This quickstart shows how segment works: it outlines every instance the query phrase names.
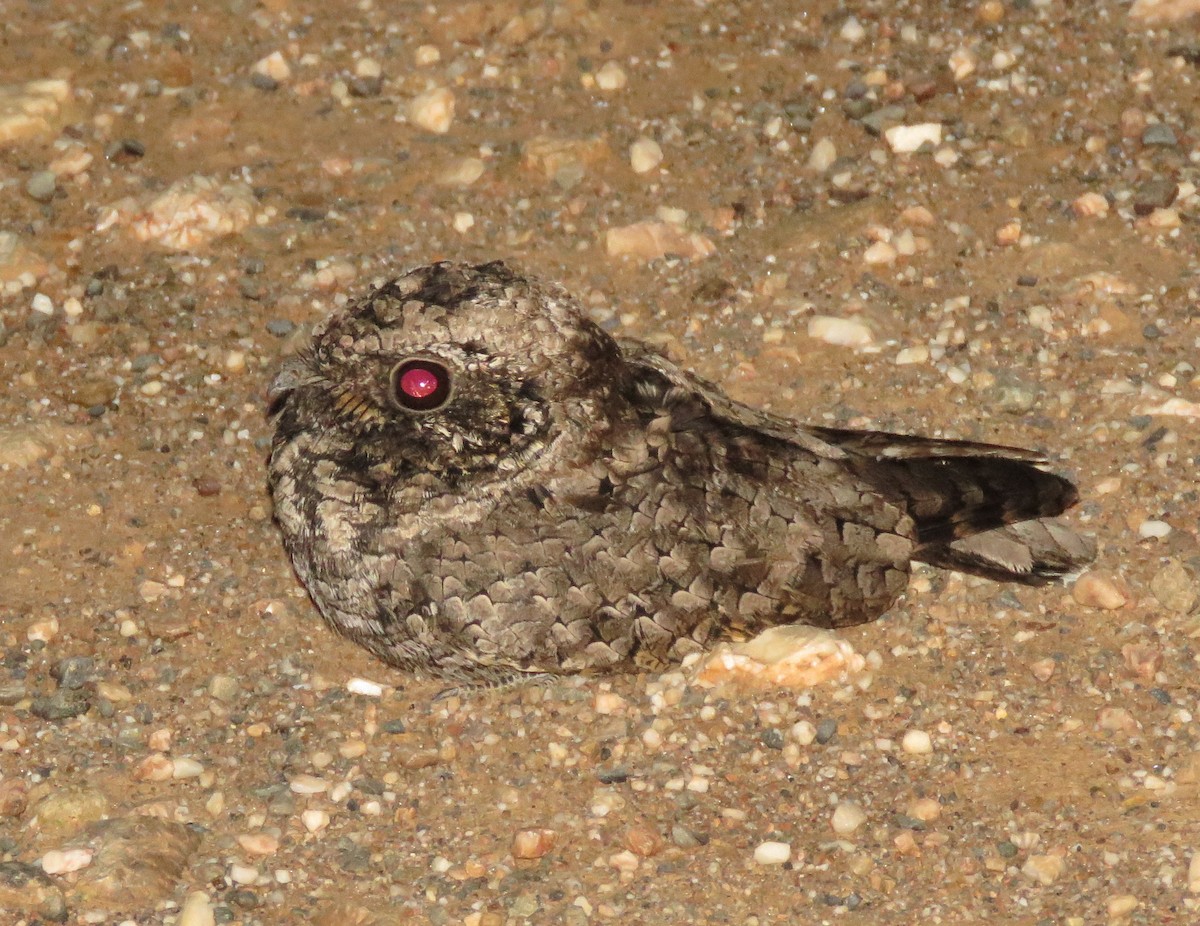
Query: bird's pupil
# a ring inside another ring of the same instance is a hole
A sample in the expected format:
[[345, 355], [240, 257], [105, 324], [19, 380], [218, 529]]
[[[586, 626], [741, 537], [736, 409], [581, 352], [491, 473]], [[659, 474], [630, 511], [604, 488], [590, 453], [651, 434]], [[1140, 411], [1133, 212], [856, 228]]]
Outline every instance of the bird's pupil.
[[425, 399], [437, 391], [440, 385], [439, 376], [432, 370], [425, 367], [413, 367], [403, 372], [400, 378], [400, 388], [407, 395], [416, 399]]

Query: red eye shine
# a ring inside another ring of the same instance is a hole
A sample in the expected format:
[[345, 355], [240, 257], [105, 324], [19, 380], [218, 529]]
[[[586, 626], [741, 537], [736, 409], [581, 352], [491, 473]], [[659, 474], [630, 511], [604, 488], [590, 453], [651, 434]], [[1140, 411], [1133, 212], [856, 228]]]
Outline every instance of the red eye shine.
[[412, 358], [399, 363], [392, 371], [392, 391], [395, 402], [401, 407], [410, 411], [431, 411], [441, 407], [449, 400], [451, 393], [451, 376], [446, 366], [439, 362], [428, 358]]

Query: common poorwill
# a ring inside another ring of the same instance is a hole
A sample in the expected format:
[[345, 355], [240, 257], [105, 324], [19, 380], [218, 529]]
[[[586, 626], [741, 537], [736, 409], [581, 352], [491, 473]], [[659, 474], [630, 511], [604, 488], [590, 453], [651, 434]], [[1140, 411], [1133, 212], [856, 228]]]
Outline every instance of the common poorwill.
[[311, 347], [286, 361], [270, 388], [275, 431], [268, 472], [277, 517], [294, 566], [328, 624], [388, 663], [470, 683], [514, 680], [526, 673], [566, 673], [663, 667], [721, 639], [745, 637], [782, 622], [840, 627], [876, 619], [902, 594], [913, 560], [1033, 585], [1051, 580], [1091, 559], [1091, 547], [1056, 517], [1077, 500], [1076, 488], [1031, 451], [985, 444], [808, 426], [747, 407], [641, 344], [615, 340], [587, 319], [564, 291], [525, 279], [500, 262], [476, 266], [441, 263], [415, 270], [334, 312], [315, 329]]

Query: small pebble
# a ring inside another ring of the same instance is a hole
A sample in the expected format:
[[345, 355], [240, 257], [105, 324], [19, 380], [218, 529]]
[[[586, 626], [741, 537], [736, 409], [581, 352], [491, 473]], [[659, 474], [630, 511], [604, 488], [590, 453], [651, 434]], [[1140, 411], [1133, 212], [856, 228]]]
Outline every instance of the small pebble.
[[700, 259], [706, 258], [715, 253], [716, 249], [712, 242], [701, 234], [689, 232], [672, 223], [666, 222], [641, 222], [626, 226], [610, 228], [605, 234], [605, 248], [609, 256], [631, 256], [651, 260], [673, 254], [683, 258]]
[[1051, 854], [1039, 854], [1029, 856], [1021, 870], [1025, 876], [1043, 885], [1051, 885], [1061, 877], [1065, 869], [1065, 861], [1062, 856]]
[[893, 151], [897, 153], [910, 153], [916, 151], [926, 144], [936, 147], [941, 144], [943, 129], [942, 123], [923, 123], [914, 125], [899, 125], [886, 129], [883, 134]]
[[323, 793], [329, 789], [330, 784], [327, 780], [306, 774], [299, 774], [290, 779], [289, 788], [294, 793], [308, 795]]
[[1151, 519], [1143, 522], [1139, 525], [1138, 532], [1139, 536], [1143, 539], [1161, 539], [1166, 537], [1171, 533], [1172, 529], [1168, 523], [1162, 520]]
[[1057, 665], [1054, 659], [1050, 658], [1046, 658], [1033, 662], [1030, 666], [1030, 670], [1034, 677], [1040, 681], [1044, 682], [1048, 681], [1054, 674]]
[[932, 740], [928, 732], [917, 729], [911, 729], [905, 732], [901, 742], [901, 747], [905, 753], [916, 755], [927, 755], [933, 752]]
[[226, 675], [214, 675], [209, 679], [208, 692], [213, 698], [224, 703], [231, 703], [237, 698], [240, 692], [240, 685], [237, 679]]
[[1189, 614], [1196, 605], [1198, 594], [1197, 578], [1179, 561], [1173, 559], [1158, 571], [1150, 580], [1150, 589], [1155, 598], [1163, 607], [1177, 614]]
[[844, 21], [839, 33], [840, 37], [845, 41], [851, 44], [855, 44], [861, 41], [866, 35], [866, 31], [861, 22], [855, 16], [849, 16]]
[[660, 834], [653, 828], [645, 825], [634, 825], [627, 830], [624, 838], [625, 846], [636, 855], [643, 858], [656, 856], [663, 849], [663, 840]]
[[307, 810], [301, 813], [301, 820], [302, 824], [308, 832], [313, 833], [319, 832], [328, 826], [330, 822], [330, 817], [327, 812], [320, 810]]
[[1131, 913], [1140, 906], [1140, 902], [1136, 896], [1129, 894], [1124, 894], [1112, 897], [1107, 901], [1106, 906], [1109, 917], [1114, 918], [1125, 916]]
[[42, 870], [53, 875], [79, 871], [91, 864], [93, 856], [92, 850], [84, 848], [73, 848], [64, 850], [50, 850], [43, 855], [41, 861]]
[[833, 831], [839, 835], [847, 835], [854, 832], [867, 820], [867, 816], [858, 804], [850, 801], [844, 801], [838, 803], [831, 817], [831, 824]]
[[837, 151], [834, 143], [829, 137], [821, 137], [814, 144], [808, 159], [807, 166], [816, 173], [825, 173], [837, 159]]
[[346, 685], [347, 691], [353, 694], [376, 698], [382, 697], [385, 691], [385, 687], [378, 683], [358, 677], [354, 677], [349, 680]]
[[1176, 147], [1178, 143], [1178, 136], [1172, 127], [1163, 123], [1153, 123], [1144, 130], [1141, 140], [1143, 145], [1149, 147]]
[[807, 332], [810, 337], [835, 345], [854, 348], [862, 348], [874, 344], [874, 335], [871, 329], [866, 323], [858, 319], [818, 315], [811, 318], [808, 323]]
[[906, 811], [907, 815], [920, 822], [931, 822], [940, 816], [942, 809], [941, 803], [935, 799], [926, 797], [918, 799], [909, 804]]
[[173, 779], [182, 779], [195, 778], [201, 776], [204, 771], [204, 765], [195, 759], [186, 757], [181, 757], [173, 760], [172, 775]]
[[1080, 576], [1070, 591], [1075, 601], [1084, 606], [1106, 610], [1115, 610], [1124, 607], [1127, 601], [1126, 596], [1110, 574], [1097, 571], [1089, 571]]
[[259, 877], [259, 872], [257, 868], [253, 866], [240, 863], [234, 863], [229, 866], [229, 875], [230, 880], [237, 884], [246, 885], [255, 883]]
[[662, 149], [658, 142], [651, 138], [643, 136], [637, 139], [630, 148], [630, 163], [634, 172], [638, 174], [647, 173], [660, 165], [664, 157]]
[[930, 354], [928, 347], [921, 345], [901, 349], [897, 354], [894, 361], [896, 365], [900, 365], [923, 364], [929, 362]]
[[436, 181], [440, 186], [455, 187], [466, 187], [473, 184], [482, 177], [486, 169], [483, 159], [473, 157], [453, 159], [437, 176]]
[[174, 772], [174, 763], [171, 758], [160, 753], [154, 753], [141, 760], [133, 771], [133, 779], [139, 781], [166, 781], [172, 779]]
[[788, 843], [776, 841], [765, 841], [757, 846], [754, 851], [754, 860], [761, 865], [781, 865], [790, 860], [792, 849]]
[[1079, 218], [1103, 217], [1108, 214], [1110, 207], [1107, 198], [1097, 192], [1087, 192], [1076, 198], [1072, 203], [1072, 211]]
[[452, 91], [446, 88], [436, 88], [420, 94], [408, 104], [408, 117], [411, 122], [424, 130], [437, 134], [447, 134], [454, 120], [456, 104], [455, 97]]
[[238, 834], [237, 843], [247, 852], [254, 855], [271, 855], [278, 851], [280, 844], [278, 837], [266, 833]]
[[878, 241], [867, 248], [863, 255], [863, 262], [869, 266], [893, 264], [899, 255], [896, 248], [887, 241]]
[[536, 859], [545, 856], [554, 846], [558, 835], [551, 829], [540, 828], [519, 831], [515, 833], [512, 841], [511, 850], [513, 857], [519, 859]]
[[593, 709], [597, 714], [608, 715], [619, 713], [625, 709], [627, 702], [619, 695], [610, 691], [599, 690], [593, 700]]
[[216, 926], [216, 918], [210, 901], [205, 891], [194, 891], [189, 893], [181, 909], [177, 922], [177, 926]]
[[825, 718], [816, 726], [814, 739], [817, 743], [823, 745], [831, 741], [837, 733], [838, 725], [836, 719], [830, 718]]
[[610, 61], [605, 63], [594, 75], [596, 87], [603, 91], [610, 92], [624, 89], [628, 82], [628, 78], [623, 68], [615, 62]]
[[638, 856], [629, 850], [622, 850], [611, 855], [608, 860], [608, 864], [615, 869], [624, 873], [631, 873], [636, 871], [641, 864]]
[[26, 182], [25, 187], [26, 194], [35, 201], [45, 203], [50, 202], [54, 197], [57, 191], [57, 177], [53, 171], [47, 170], [41, 170], [33, 173]]
[[291, 68], [281, 52], [276, 51], [254, 63], [252, 73], [266, 77], [277, 84], [286, 82], [291, 78], [292, 74]]

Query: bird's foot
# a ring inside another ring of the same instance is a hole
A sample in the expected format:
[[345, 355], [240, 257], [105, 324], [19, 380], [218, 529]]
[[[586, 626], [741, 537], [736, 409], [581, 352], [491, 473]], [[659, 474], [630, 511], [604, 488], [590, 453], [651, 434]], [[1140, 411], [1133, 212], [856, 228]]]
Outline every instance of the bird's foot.
[[526, 686], [547, 684], [558, 678], [555, 674], [543, 672], [523, 672], [516, 670], [507, 670], [490, 677], [453, 686], [442, 690], [433, 699], [434, 703], [456, 697], [466, 698], [486, 692], [502, 691]]

